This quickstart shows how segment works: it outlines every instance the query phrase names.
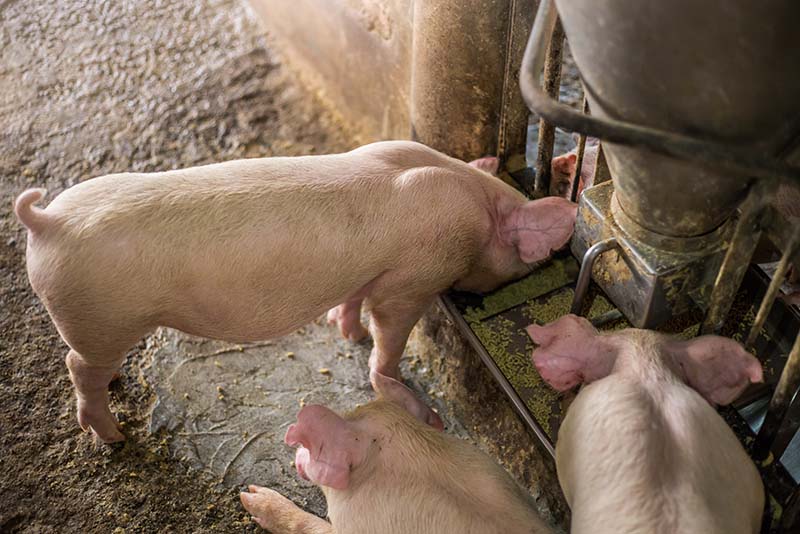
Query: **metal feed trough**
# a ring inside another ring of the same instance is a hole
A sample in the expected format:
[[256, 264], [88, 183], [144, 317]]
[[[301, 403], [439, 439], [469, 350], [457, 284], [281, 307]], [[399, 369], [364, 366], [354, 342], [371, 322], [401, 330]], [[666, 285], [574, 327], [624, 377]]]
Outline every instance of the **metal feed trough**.
[[[713, 332], [740, 340], [759, 357], [765, 368], [765, 384], [749, 389], [734, 405], [720, 410], [760, 468], [769, 496], [763, 531], [800, 533], [800, 401], [794, 398], [800, 386], [800, 311], [776, 298], [791, 263], [800, 259], [800, 231], [772, 206], [780, 182], [800, 185], [800, 105], [800, 32], [796, 32], [800, 3], [790, 0], [759, 2], [720, 0], [629, 3], [623, 0], [557, 0], [558, 14], [551, 0], [541, 1], [520, 72], [521, 89], [529, 108], [541, 118], [535, 181], [519, 176], [520, 186], [535, 197], [548, 194], [555, 125], [581, 134], [577, 159], [580, 166], [587, 135], [602, 139], [594, 184], [581, 195], [576, 230], [569, 252], [558, 256], [526, 278], [483, 297], [451, 291], [441, 303], [487, 365], [527, 424], [552, 455], [560, 422], [572, 395], [553, 392], [538, 376], [530, 360], [532, 346], [523, 328], [535, 321], [543, 324], [569, 312], [585, 314], [599, 329], [634, 327], [652, 328], [689, 337]], [[584, 114], [557, 101], [564, 34], [580, 71], [585, 91]], [[783, 254], [772, 277], [751, 261], [760, 239], [766, 238]]]

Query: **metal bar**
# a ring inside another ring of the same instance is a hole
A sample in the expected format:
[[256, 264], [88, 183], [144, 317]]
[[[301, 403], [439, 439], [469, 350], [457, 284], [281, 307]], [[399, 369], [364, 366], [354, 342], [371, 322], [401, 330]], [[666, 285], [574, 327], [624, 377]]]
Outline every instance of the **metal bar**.
[[780, 428], [792, 398], [800, 386], [800, 334], [795, 341], [784, 368], [771, 400], [764, 420], [756, 438], [753, 450], [753, 457], [757, 460], [763, 460], [768, 457], [774, 440]]
[[[764, 230], [769, 240], [777, 247], [781, 250], [786, 250], [789, 246], [792, 236], [792, 224], [786, 217], [776, 210], [774, 206], [770, 205], [766, 209], [765, 219], [766, 223]], [[794, 257], [791, 261], [800, 260], [800, 257]]]
[[783, 507], [783, 513], [781, 517], [781, 522], [779, 534], [788, 534], [797, 533], [800, 528], [800, 488], [798, 486]]
[[553, 100], [541, 89], [538, 79], [545, 61], [545, 51], [546, 37], [550, 35], [558, 16], [551, 0], [541, 0], [523, 58], [520, 73], [520, 86], [523, 97], [531, 111], [556, 126], [619, 144], [645, 147], [657, 153], [703, 164], [730, 171], [732, 180], [740, 180], [741, 175], [768, 178], [786, 178], [800, 184], [800, 168], [775, 157], [766, 157], [762, 154], [770, 152], [762, 147], [752, 148], [741, 148], [633, 124], [609, 118], [602, 119], [574, 111], [568, 106]]
[[551, 456], [555, 458], [555, 447], [545, 432], [539, 425], [528, 409], [525, 403], [488, 353], [480, 341], [463, 318], [450, 298], [443, 294], [439, 298], [440, 304], [450, 318], [457, 326], [469, 343], [473, 347], [496, 381], [512, 403], [515, 409], [528, 427], [533, 430], [537, 438]]
[[598, 329], [608, 324], [619, 320], [624, 318], [622, 312], [617, 309], [613, 309], [598, 316], [590, 320], [592, 326]]
[[800, 247], [800, 225], [794, 231], [788, 247], [784, 251], [777, 269], [774, 274], [766, 293], [761, 302], [759, 310], [752, 326], [744, 347], [748, 350], [753, 347], [764, 324], [771, 310], [777, 295], [791, 265], [792, 259]]
[[699, 334], [719, 334], [725, 321], [738, 289], [741, 283], [761, 235], [761, 221], [764, 210], [770, 200], [777, 185], [776, 180], [759, 180], [751, 188], [741, 207], [741, 214], [726, 254], [718, 273], [711, 296], [708, 310]]
[[611, 180], [610, 170], [606, 159], [602, 141], [598, 141], [598, 152], [594, 174], [592, 182], [593, 186], [595, 186]]
[[571, 308], [570, 313], [577, 315], [581, 315], [582, 308], [591, 278], [592, 268], [596, 260], [600, 255], [609, 250], [620, 247], [615, 237], [611, 237], [595, 244], [586, 251], [582, 260], [581, 267], [578, 277], [574, 296]]
[[[553, 157], [555, 134], [555, 126], [540, 117], [539, 126], [535, 185], [533, 193], [534, 198], [539, 198], [549, 195], [551, 176], [551, 161]], [[546, 60], [544, 66], [544, 89], [550, 98], [558, 98], [560, 86], [563, 49], [564, 34], [562, 26], [558, 21], [553, 28], [546, 54]]]
[[770, 450], [776, 458], [781, 458], [796, 434], [800, 425], [800, 403], [796, 397], [793, 401], [790, 401], [782, 422], [770, 446]]
[[[571, 186], [570, 197], [569, 196], [571, 202], [576, 202], [577, 198], [578, 190], [580, 186], [582, 174], [582, 169], [585, 153], [587, 136], [582, 133], [579, 136], [577, 151], [576, 168], [576, 174]], [[584, 114], [588, 112], [588, 102], [584, 93], [582, 105], [582, 109]]]

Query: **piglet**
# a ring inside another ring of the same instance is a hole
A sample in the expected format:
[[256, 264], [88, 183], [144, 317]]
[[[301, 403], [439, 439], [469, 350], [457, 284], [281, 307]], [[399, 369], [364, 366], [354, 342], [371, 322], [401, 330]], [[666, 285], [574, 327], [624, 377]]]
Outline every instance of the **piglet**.
[[298, 447], [295, 463], [300, 476], [320, 486], [326, 498], [330, 523], [302, 510], [274, 490], [253, 486], [239, 497], [259, 525], [274, 534], [470, 534], [545, 533], [552, 532], [539, 516], [532, 501], [495, 461], [468, 443], [433, 429], [393, 403], [380, 400], [365, 405], [342, 417], [322, 406], [306, 406], [299, 413], [296, 424], [289, 427], [285, 440], [288, 445]]
[[[570, 152], [554, 157], [551, 161], [551, 183], [550, 190], [552, 195], [564, 198], [569, 198], [577, 173], [577, 147]], [[577, 192], [578, 197], [584, 189], [591, 187], [593, 183], [599, 148], [599, 140], [595, 138], [587, 138]]]
[[537, 345], [532, 358], [543, 379], [560, 392], [581, 383], [585, 384], [570, 407], [559, 431], [556, 452], [558, 479], [572, 511], [572, 533], [624, 533], [655, 532], [713, 534], [758, 533], [764, 505], [764, 491], [757, 469], [713, 405], [730, 403], [752, 382], [762, 381], [762, 369], [758, 360], [732, 340], [712, 335], [684, 341], [646, 330], [631, 329], [600, 335], [587, 320], [570, 314], [544, 326], [530, 325], [528, 332]]
[[[786, 219], [788, 223], [794, 227], [800, 223], [800, 186], [786, 182], [779, 186], [775, 197], [774, 206]], [[788, 283], [795, 288], [800, 288], [800, 260], [796, 259], [792, 265], [788, 274]], [[800, 306], [800, 291], [794, 290], [783, 298], [790, 304], [796, 305]]]
[[[110, 175], [83, 182], [63, 192], [44, 209], [33, 205], [46, 193], [40, 189], [25, 190], [15, 201], [16, 216], [28, 228], [27, 267], [30, 282], [70, 349], [65, 360], [77, 394], [77, 416], [82, 429], [92, 429], [105, 443], [124, 439], [110, 410], [108, 387], [130, 347], [159, 325], [193, 334], [237, 343], [280, 337], [315, 319], [326, 309], [336, 307], [329, 315], [347, 338], [358, 339], [367, 334], [359, 319], [363, 302], [371, 309], [374, 344], [369, 367], [393, 381], [399, 381], [398, 364], [411, 329], [438, 293], [452, 286], [481, 293], [529, 272], [530, 267], [567, 243], [573, 231], [576, 206], [556, 197], [529, 202], [521, 193], [485, 172], [415, 142], [379, 142], [339, 155], [250, 159], [166, 172]], [[406, 388], [390, 389], [434, 426], [442, 427], [439, 418]]]

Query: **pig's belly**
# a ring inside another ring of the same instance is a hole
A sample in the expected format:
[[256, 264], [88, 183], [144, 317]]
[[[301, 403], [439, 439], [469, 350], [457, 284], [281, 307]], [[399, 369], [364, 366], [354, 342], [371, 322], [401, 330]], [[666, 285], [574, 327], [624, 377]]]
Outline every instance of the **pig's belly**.
[[217, 289], [210, 288], [190, 295], [161, 315], [158, 325], [172, 327], [192, 335], [234, 342], [248, 342], [270, 339], [286, 335], [316, 319], [323, 313], [347, 299], [347, 292], [337, 288], [294, 288], [261, 290], [245, 287], [229, 286]]

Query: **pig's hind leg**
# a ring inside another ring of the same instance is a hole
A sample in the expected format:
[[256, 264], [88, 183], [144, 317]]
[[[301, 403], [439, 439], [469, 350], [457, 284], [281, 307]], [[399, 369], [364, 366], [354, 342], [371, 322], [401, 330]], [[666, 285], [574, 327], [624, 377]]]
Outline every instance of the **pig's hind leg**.
[[368, 333], [367, 329], [361, 324], [361, 309], [363, 298], [351, 299], [336, 307], [330, 310], [327, 315], [327, 320], [329, 324], [337, 324], [342, 336], [351, 341], [359, 341], [367, 337]]
[[[77, 416], [80, 427], [86, 431], [92, 430], [104, 443], [112, 443], [125, 440], [125, 436], [120, 432], [118, 423], [110, 408], [109, 383], [118, 376], [118, 372], [125, 359], [127, 350], [146, 334], [150, 329], [133, 318], [126, 320], [102, 320], [101, 314], [88, 312], [83, 314], [81, 323], [63, 320], [63, 316], [56, 321], [60, 333], [71, 349], [66, 356], [66, 364], [77, 396]], [[118, 318], [112, 315], [110, 319]]]
[[118, 371], [125, 357], [111, 363], [98, 365], [90, 362], [73, 349], [67, 353], [66, 362], [72, 382], [75, 388], [77, 400], [77, 416], [79, 424], [84, 431], [93, 431], [104, 443], [112, 443], [122, 441], [126, 438], [120, 431], [118, 422], [110, 409], [109, 384], [118, 375]]
[[324, 520], [300, 509], [291, 501], [274, 490], [253, 485], [249, 485], [249, 492], [240, 492], [240, 498], [244, 507], [261, 527], [273, 534], [335, 534], [332, 525]]

